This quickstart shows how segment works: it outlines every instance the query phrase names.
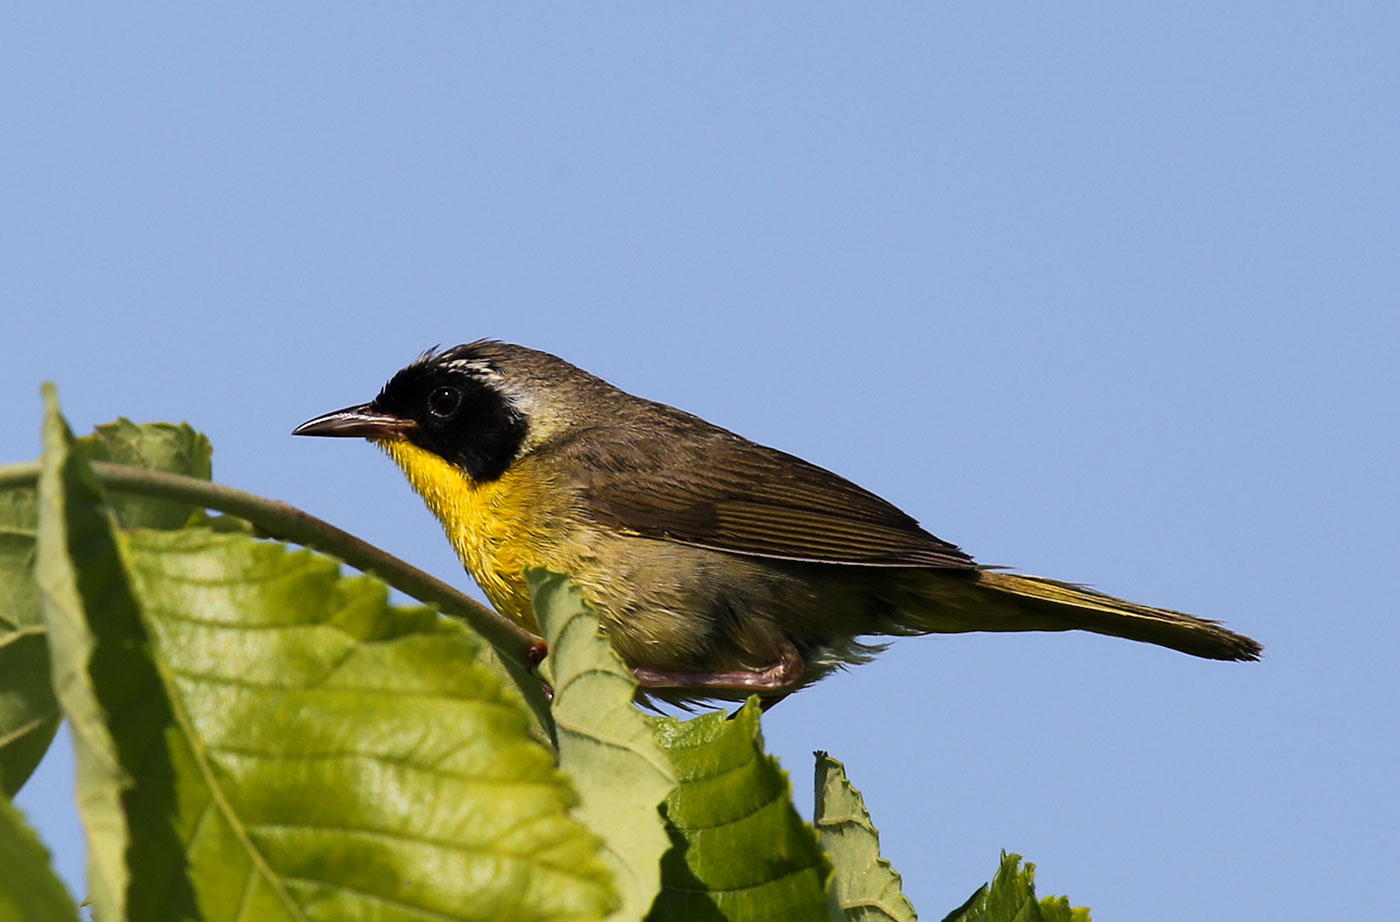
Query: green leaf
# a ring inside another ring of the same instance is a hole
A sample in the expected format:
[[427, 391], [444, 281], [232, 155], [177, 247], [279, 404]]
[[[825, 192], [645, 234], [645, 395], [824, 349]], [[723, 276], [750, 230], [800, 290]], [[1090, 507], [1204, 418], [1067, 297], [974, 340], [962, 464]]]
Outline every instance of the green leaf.
[[[46, 625], [54, 687], [73, 732], [77, 771], [78, 807], [87, 833], [89, 901], [99, 922], [126, 919], [126, 891], [130, 876], [124, 857], [131, 838], [121, 799], [130, 782], [122, 763], [118, 743], [107, 724], [107, 715], [123, 714], [132, 733], [160, 726], [146, 723], [163, 699], [158, 695], [141, 695], [146, 662], [139, 617], [115, 543], [112, 521], [96, 479], [62, 417], [52, 385], [45, 385], [44, 449], [38, 486], [38, 529], [34, 573]], [[89, 628], [88, 606], [94, 615]]]
[[1067, 897], [1060, 896], [1041, 897], [1040, 904], [1040, 909], [1043, 919], [1047, 922], [1091, 922], [1090, 910], [1086, 907], [1072, 907]]
[[660, 860], [671, 844], [659, 807], [677, 783], [669, 759], [655, 741], [649, 722], [633, 703], [637, 682], [600, 630], [598, 615], [566, 577], [538, 569], [527, 572], [535, 614], [548, 644], [555, 693], [552, 706], [557, 734], [560, 766], [570, 776], [581, 800], [574, 814], [604, 841], [603, 858], [624, 901], [614, 919], [641, 920], [660, 890]]
[[52, 870], [49, 853], [17, 808], [6, 798], [0, 796], [0, 868], [5, 869], [0, 875], [0, 920], [19, 922], [23, 920], [40, 920], [44, 922], [77, 921], [79, 917], [74, 900]]
[[596, 920], [617, 905], [594, 837], [567, 814], [575, 799], [547, 749], [531, 741], [518, 694], [477, 663], [472, 635], [426, 608], [390, 608], [385, 585], [372, 577], [341, 578], [335, 560], [239, 535], [196, 529], [132, 532], [118, 548], [99, 489], [50, 399], [41, 496], [38, 569], [62, 702], [74, 726], [79, 758], [80, 806], [89, 835], [94, 916], [103, 922], [183, 919]]
[[[154, 423], [138, 424], [122, 417], [115, 422], [98, 426], [93, 435], [82, 439], [91, 461], [104, 461], [175, 473], [207, 480], [211, 478], [212, 447], [208, 439], [187, 424]], [[177, 529], [188, 523], [193, 515], [203, 512], [185, 503], [130, 494], [109, 495], [108, 501], [123, 528]]]
[[1049, 897], [1037, 900], [1034, 890], [1034, 864], [1028, 862], [1022, 869], [1020, 855], [1003, 853], [1000, 867], [990, 886], [984, 885], [961, 907], [945, 917], [944, 922], [1091, 922], [1088, 908], [1072, 908], [1066, 897]]
[[880, 854], [878, 833], [871, 821], [860, 792], [849, 783], [843, 765], [823, 751], [816, 754], [814, 823], [820, 843], [833, 865], [832, 887], [837, 901], [849, 922], [912, 922], [918, 918], [914, 908], [902, 892], [900, 876]]
[[61, 713], [50, 682], [49, 663], [43, 618], [33, 577], [37, 516], [34, 490], [0, 490], [0, 793], [11, 797], [20, 789], [44, 755], [60, 723]]
[[669, 754], [680, 784], [664, 803], [674, 848], [662, 858], [662, 888], [649, 919], [656, 921], [764, 920], [770, 922], [831, 919], [824, 886], [830, 870], [813, 833], [794, 810], [787, 775], [763, 752], [757, 698], [752, 698], [731, 718], [716, 712], [683, 722], [664, 717], [654, 721], [658, 741]]
[[[0, 790], [9, 795], [17, 792], [45, 754], [62, 717], [50, 681], [47, 641], [32, 572], [37, 522], [35, 492], [29, 489], [0, 490]], [[209, 479], [211, 450], [207, 439], [187, 425], [159, 423], [137, 425], [126, 419], [98, 427], [94, 435], [79, 440], [93, 460], [107, 460]], [[181, 527], [197, 511], [185, 504], [130, 495], [110, 498], [122, 525], [170, 528]]]
[[128, 543], [131, 572], [151, 635], [161, 684], [173, 705], [173, 722], [164, 729], [171, 756], [170, 778], [138, 779], [132, 811], [165, 809], [182, 853], [146, 852], [150, 865], [135, 875], [132, 904], [156, 918], [172, 897], [146, 880], [184, 874], [190, 905], [211, 916], [234, 896], [244, 901], [246, 918], [600, 919], [616, 904], [595, 838], [567, 815], [575, 799], [548, 750], [531, 741], [520, 696], [475, 661], [475, 642], [467, 630], [426, 608], [390, 608], [385, 585], [371, 577], [342, 578], [335, 560], [242, 536], [190, 529], [180, 532], [133, 532]]

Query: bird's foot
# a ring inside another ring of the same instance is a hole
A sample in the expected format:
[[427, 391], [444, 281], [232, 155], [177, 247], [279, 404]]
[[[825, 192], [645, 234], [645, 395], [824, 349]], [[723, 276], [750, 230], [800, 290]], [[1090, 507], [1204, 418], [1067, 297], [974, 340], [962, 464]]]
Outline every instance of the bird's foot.
[[761, 708], [766, 711], [796, 689], [805, 674], [805, 663], [795, 648], [788, 643], [778, 659], [772, 664], [761, 670], [696, 671], [659, 669], [648, 667], [633, 667], [633, 672], [641, 688], [671, 688], [712, 689], [718, 691], [749, 691], [761, 695]]

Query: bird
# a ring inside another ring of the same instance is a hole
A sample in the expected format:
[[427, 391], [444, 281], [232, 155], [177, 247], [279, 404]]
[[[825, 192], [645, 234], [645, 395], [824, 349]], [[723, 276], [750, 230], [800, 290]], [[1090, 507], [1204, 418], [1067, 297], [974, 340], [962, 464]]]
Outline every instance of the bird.
[[295, 428], [293, 435], [366, 438], [387, 453], [441, 524], [454, 550], [497, 611], [538, 633], [525, 573], [536, 566], [567, 575], [599, 613], [602, 629], [638, 681], [640, 702], [658, 700], [684, 705], [759, 696], [765, 707], [849, 665], [869, 662], [894, 637], [937, 633], [1083, 630], [1141, 641], [1212, 660], [1258, 660], [1261, 644], [1202, 617], [1122, 600], [1077, 584], [980, 565], [958, 546], [934, 536], [903, 510], [837, 474], [783, 451], [766, 447], [672, 406], [634, 396], [550, 353], [486, 338], [446, 349], [431, 348], [392, 376], [372, 401], [315, 417]]

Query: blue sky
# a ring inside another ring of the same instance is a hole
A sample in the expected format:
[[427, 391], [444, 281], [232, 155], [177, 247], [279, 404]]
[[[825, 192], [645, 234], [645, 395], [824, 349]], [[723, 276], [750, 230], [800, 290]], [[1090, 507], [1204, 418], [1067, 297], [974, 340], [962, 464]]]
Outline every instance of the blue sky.
[[[388, 461], [367, 446], [288, 437], [294, 424], [364, 398], [424, 347], [492, 336], [550, 350], [621, 385], [825, 465], [884, 495], [978, 558], [1221, 619], [1267, 644], [1262, 664], [1225, 665], [1092, 635], [965, 635], [901, 640], [876, 663], [830, 679], [765, 717], [765, 735], [809, 808], [812, 749], [844, 759], [921, 914], [938, 919], [992, 873], [1003, 847], [1037, 862], [1042, 892], [1065, 892], [1104, 919], [1366, 917], [1392, 870], [1400, 823], [1395, 552], [1400, 267], [1400, 9], [1393, 4], [1181, 4], [589, 5], [11, 5], [1, 16], [8, 51], [0, 60], [0, 282], [8, 332], [0, 376], [8, 408], [2, 460], [36, 454], [40, 380], [55, 379], [76, 429], [116, 418], [189, 420], [213, 438], [217, 479], [298, 504], [462, 585], [466, 581], [437, 527]], [[75, 882], [82, 864], [66, 742], [19, 798]]]

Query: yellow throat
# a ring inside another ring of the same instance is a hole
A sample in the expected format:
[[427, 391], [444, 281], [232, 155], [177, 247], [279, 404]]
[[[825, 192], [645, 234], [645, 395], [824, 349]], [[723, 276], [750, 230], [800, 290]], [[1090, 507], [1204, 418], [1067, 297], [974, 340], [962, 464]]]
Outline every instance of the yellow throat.
[[553, 559], [550, 549], [559, 546], [558, 536], [547, 533], [552, 504], [547, 496], [549, 483], [531, 477], [529, 465], [514, 465], [501, 478], [483, 483], [473, 481], [464, 471], [434, 453], [403, 440], [374, 440], [402, 469], [410, 483], [444, 527], [447, 538], [491, 602], [503, 614], [531, 630], [539, 630], [532, 613], [524, 570], [535, 565], [563, 570], [567, 563]]

